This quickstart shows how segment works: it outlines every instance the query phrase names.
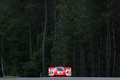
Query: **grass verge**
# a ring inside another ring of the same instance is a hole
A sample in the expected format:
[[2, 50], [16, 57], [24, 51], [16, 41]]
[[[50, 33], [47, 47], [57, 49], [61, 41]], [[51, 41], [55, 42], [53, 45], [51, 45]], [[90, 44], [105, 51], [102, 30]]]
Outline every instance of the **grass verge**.
[[2, 78], [18, 78], [20, 76], [5, 76]]

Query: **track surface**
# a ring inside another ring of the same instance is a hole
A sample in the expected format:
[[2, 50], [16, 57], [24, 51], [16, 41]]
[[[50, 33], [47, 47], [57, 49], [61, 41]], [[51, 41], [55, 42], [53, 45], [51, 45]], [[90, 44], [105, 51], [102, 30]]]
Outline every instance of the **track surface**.
[[23, 77], [19, 78], [0, 78], [0, 80], [120, 80], [119, 76], [118, 78], [108, 78], [106, 77], [107, 78], [97, 77], [54, 77], [56, 78], [52, 77], [48, 77], [34, 78], [29, 78], [31, 77], [27, 78], [21, 78]]

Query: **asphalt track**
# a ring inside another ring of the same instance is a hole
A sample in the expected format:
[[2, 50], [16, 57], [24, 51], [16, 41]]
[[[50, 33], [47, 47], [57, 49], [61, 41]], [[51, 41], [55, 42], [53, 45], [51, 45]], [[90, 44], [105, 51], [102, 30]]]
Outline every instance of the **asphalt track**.
[[32, 78], [28, 77], [30, 78], [24, 78], [20, 77], [22, 78], [0, 78], [0, 80], [120, 80], [119, 76], [118, 78], [114, 78], [112, 77], [113, 78], [108, 77], [110, 78], [104, 77], [54, 77], [56, 78], [52, 77], [44, 77]]

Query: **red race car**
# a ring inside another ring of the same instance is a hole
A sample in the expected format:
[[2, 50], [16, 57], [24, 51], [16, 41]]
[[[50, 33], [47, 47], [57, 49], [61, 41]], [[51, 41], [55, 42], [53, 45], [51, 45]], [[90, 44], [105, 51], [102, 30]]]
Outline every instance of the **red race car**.
[[72, 75], [72, 71], [71, 67], [49, 67], [48, 72], [48, 76], [51, 77], [71, 77]]

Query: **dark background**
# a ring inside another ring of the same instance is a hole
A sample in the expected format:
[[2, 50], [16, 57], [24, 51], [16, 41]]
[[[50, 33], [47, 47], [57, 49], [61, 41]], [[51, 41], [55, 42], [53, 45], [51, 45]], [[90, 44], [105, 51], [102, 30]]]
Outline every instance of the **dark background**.
[[104, 77], [119, 77], [120, 75], [120, 18], [120, 0], [0, 0], [0, 76], [13, 76], [28, 77], [32, 77], [47, 76], [48, 71], [48, 67], [57, 66], [61, 66], [72, 67], [73, 76], [86, 77], [92, 77], [90, 76], [99, 77], [97, 76]]

